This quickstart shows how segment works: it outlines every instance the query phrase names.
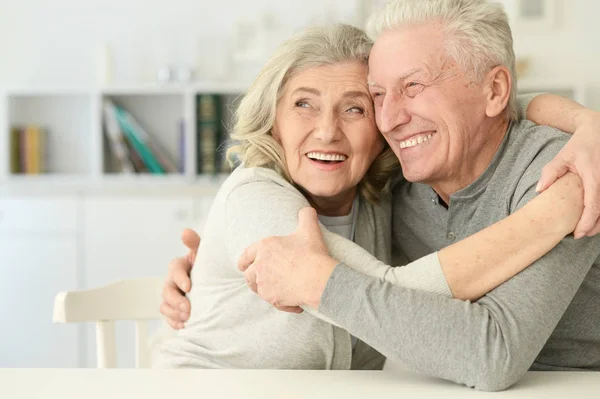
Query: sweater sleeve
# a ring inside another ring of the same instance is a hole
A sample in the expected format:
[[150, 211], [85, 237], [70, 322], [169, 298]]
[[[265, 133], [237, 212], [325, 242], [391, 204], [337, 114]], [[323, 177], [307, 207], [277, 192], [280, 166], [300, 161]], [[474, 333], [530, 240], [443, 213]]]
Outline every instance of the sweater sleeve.
[[[366, 342], [389, 359], [417, 372], [442, 378], [483, 390], [503, 390], [518, 381], [530, 367], [560, 320], [600, 252], [600, 236], [576, 240], [568, 235], [553, 249], [529, 267], [474, 303], [432, 295], [425, 292], [407, 289], [362, 275], [345, 264], [338, 265], [331, 276], [323, 293], [319, 310], [352, 334]], [[514, 212], [533, 198], [540, 170], [559, 149], [559, 143], [551, 143], [539, 152], [514, 189], [509, 212]]]
[[527, 109], [532, 100], [536, 97], [544, 93], [532, 93], [530, 94], [520, 94], [516, 96], [516, 103], [518, 115], [519, 119], [527, 119]]
[[[298, 224], [298, 213], [301, 208], [310, 206], [307, 200], [294, 188], [269, 179], [260, 179], [241, 183], [228, 194], [226, 201], [226, 219], [228, 239], [228, 256], [234, 266], [246, 247], [262, 239], [272, 236], [287, 235], [294, 232]], [[353, 261], [353, 268], [361, 273], [372, 277], [379, 281], [385, 281], [397, 285], [447, 296], [452, 296], [441, 267], [436, 252], [428, 255], [406, 266], [400, 267], [391, 267], [378, 260], [367, 251], [351, 241], [329, 231], [321, 224], [324, 240], [331, 256], [342, 262]], [[332, 321], [309, 307], [305, 307], [307, 311], [329, 322]]]

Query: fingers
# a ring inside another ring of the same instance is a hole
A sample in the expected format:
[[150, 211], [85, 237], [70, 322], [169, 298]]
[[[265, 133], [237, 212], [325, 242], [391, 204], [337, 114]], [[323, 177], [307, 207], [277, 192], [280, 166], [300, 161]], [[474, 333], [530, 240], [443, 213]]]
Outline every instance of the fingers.
[[164, 286], [162, 295], [164, 303], [173, 308], [178, 310], [183, 313], [190, 313], [190, 304], [189, 299], [182, 294], [182, 293], [174, 283], [167, 281]]
[[541, 176], [539, 181], [536, 187], [536, 192], [540, 193], [546, 190], [550, 186], [558, 179], [562, 176], [569, 171], [569, 167], [567, 163], [562, 160], [558, 159], [559, 155], [549, 163], [543, 168]]
[[276, 306], [275, 304], [275, 306], [278, 310], [291, 313], [295, 313], [299, 314], [303, 312], [304, 311], [301, 307], [295, 306]]
[[589, 237], [596, 236], [594, 235], [600, 234], [600, 218], [599, 218], [595, 226], [587, 235]]
[[244, 250], [243, 254], [239, 257], [238, 262], [238, 269], [243, 272], [255, 261], [257, 254], [259, 242], [251, 245]]
[[184, 323], [189, 317], [189, 313], [186, 318], [182, 317], [182, 313], [178, 310], [168, 305], [167, 303], [163, 302], [160, 307], [161, 314], [165, 317], [165, 321], [174, 329], [178, 330], [184, 328]]
[[191, 287], [191, 280], [189, 275], [191, 270], [191, 263], [187, 259], [182, 257], [183, 258], [177, 258], [171, 261], [168, 267], [169, 269], [167, 280], [167, 282], [172, 282], [182, 291], [186, 293], [190, 291]]
[[193, 229], [185, 228], [182, 233], [181, 239], [183, 243], [190, 251], [188, 254], [188, 260], [191, 266], [195, 263], [195, 259], [200, 243], [200, 237]]
[[598, 215], [597, 211], [591, 210], [586, 206], [583, 213], [581, 218], [576, 227], [574, 231], [574, 235], [575, 239], [579, 239], [588, 236], [592, 236], [598, 233], [599, 231], [598, 225], [599, 223]]
[[309, 237], [314, 237], [315, 234], [320, 235], [321, 233], [317, 216], [316, 210], [311, 207], [305, 207], [299, 210], [298, 217], [298, 227], [297, 232], [304, 234]]
[[583, 179], [584, 191], [584, 210], [581, 218], [574, 231], [574, 237], [578, 239], [588, 235], [590, 236], [597, 232], [598, 224], [600, 224], [599, 217], [600, 219], [600, 187], [597, 182], [592, 181], [589, 177], [587, 179]]
[[160, 307], [160, 311], [165, 317], [168, 324], [175, 329], [180, 329], [184, 327], [183, 323], [189, 319], [189, 311], [190, 307], [189, 300], [183, 296], [176, 286], [171, 282], [167, 282], [163, 289], [163, 302]]
[[257, 278], [256, 271], [255, 267], [250, 266], [244, 273], [245, 280], [248, 286], [254, 293], [258, 293], [258, 288], [256, 280]]

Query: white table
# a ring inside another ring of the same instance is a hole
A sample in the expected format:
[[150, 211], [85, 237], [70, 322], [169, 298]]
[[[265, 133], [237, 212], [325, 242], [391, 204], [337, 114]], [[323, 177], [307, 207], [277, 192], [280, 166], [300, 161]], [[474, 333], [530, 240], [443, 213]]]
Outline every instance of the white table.
[[481, 392], [448, 382], [404, 372], [376, 371], [304, 371], [282, 370], [186, 370], [100, 369], [0, 369], [0, 398], [106, 399], [110, 398], [145, 399], [240, 398], [263, 399], [293, 399], [298, 398], [325, 399], [342, 398], [346, 399], [397, 398], [439, 398], [443, 399], [492, 397], [499, 398], [600, 398], [600, 372], [529, 372], [522, 381], [507, 391], [496, 393]]

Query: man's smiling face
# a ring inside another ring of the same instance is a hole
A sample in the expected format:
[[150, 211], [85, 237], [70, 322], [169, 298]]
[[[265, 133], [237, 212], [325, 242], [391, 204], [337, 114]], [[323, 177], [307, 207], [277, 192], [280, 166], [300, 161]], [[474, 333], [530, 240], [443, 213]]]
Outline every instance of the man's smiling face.
[[441, 27], [438, 22], [404, 27], [384, 32], [376, 41], [369, 58], [369, 88], [375, 104], [376, 119], [378, 127], [400, 161], [406, 179], [415, 182], [422, 182], [433, 185], [437, 182], [451, 180], [463, 173], [463, 160], [475, 155], [476, 146], [471, 146], [485, 117], [485, 98], [481, 85], [470, 82], [461, 68], [447, 53]]

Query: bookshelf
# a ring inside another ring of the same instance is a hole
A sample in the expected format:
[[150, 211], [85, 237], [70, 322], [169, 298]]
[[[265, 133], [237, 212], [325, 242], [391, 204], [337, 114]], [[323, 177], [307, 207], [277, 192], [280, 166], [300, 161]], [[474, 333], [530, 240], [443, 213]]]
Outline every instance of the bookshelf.
[[[10, 88], [0, 92], [0, 188], [17, 187], [26, 189], [44, 187], [94, 188], [167, 186], [172, 187], [201, 186], [213, 191], [223, 180], [226, 175], [197, 173], [197, 161], [201, 155], [197, 140], [198, 134], [197, 129], [198, 95], [209, 94], [219, 95], [221, 99], [220, 124], [225, 127], [231, 127], [232, 113], [240, 96], [246, 89], [245, 85], [201, 82], [190, 84], [169, 84], [131, 85], [100, 87], [60, 87]], [[104, 119], [102, 106], [105, 99], [117, 102], [134, 116], [139, 123], [160, 145], [179, 168], [178, 172], [165, 175], [142, 174], [126, 175], [115, 168], [111, 149], [103, 130]], [[46, 157], [47, 173], [35, 175], [11, 173], [11, 153], [10, 144], [11, 126], [28, 124], [38, 125], [47, 130]], [[567, 96], [585, 105], [586, 101], [585, 83], [576, 81], [559, 81], [548, 79], [520, 78], [519, 83], [519, 92], [551, 92]], [[185, 132], [183, 143], [180, 136], [182, 122]]]
[[[121, 279], [164, 275], [169, 261], [186, 250], [179, 239], [182, 230], [189, 226], [201, 233], [215, 196], [228, 173], [197, 173], [198, 95], [217, 95], [221, 98], [218, 124], [229, 128], [237, 100], [246, 88], [242, 86], [209, 84], [95, 87], [49, 87], [0, 89], [0, 256], [6, 277], [0, 287], [3, 293], [0, 312], [8, 310], [23, 294], [15, 288], [14, 281], [30, 281], [34, 290], [23, 303], [26, 311], [14, 326], [5, 328], [4, 336], [15, 338], [6, 344], [0, 343], [0, 367], [95, 367], [93, 328], [87, 325], [57, 325], [52, 323], [52, 304], [58, 291], [96, 287]], [[113, 147], [105, 136], [105, 115], [104, 104], [107, 99], [119, 105], [132, 116], [178, 166], [176, 172], [163, 174], [140, 173], [124, 174], [114, 164]], [[11, 172], [15, 166], [11, 161], [12, 127], [36, 125], [46, 131], [46, 173], [32, 174]], [[126, 361], [133, 358], [130, 326], [123, 323], [117, 326], [118, 341], [125, 344], [117, 348], [120, 367], [134, 367]], [[32, 351], [31, 342], [22, 332], [35, 331], [40, 337]], [[186, 132], [181, 141], [181, 124]]]
[[[38, 188], [46, 186], [52, 189], [59, 187], [80, 188], [141, 187], [156, 186], [179, 187], [203, 185], [209, 188], [216, 188], [227, 175], [219, 171], [206, 174], [198, 172], [197, 160], [200, 155], [197, 141], [198, 111], [198, 95], [217, 95], [220, 100], [219, 123], [227, 136], [239, 95], [244, 93], [245, 87], [241, 85], [198, 84], [184, 85], [152, 85], [93, 87], [88, 88], [68, 87], [9, 88], [0, 93], [0, 187]], [[105, 133], [105, 116], [103, 106], [106, 99], [117, 104], [128, 112], [177, 167], [176, 171], [164, 174], [138, 173], [125, 175], [115, 159], [114, 151]], [[42, 173], [15, 173], [12, 161], [11, 140], [13, 127], [37, 126], [44, 131], [44, 143], [45, 153], [42, 160], [45, 166]]]
[[[10, 130], [12, 126], [21, 125], [51, 126], [53, 131], [60, 132], [60, 134], [55, 134], [46, 144], [46, 153], [53, 156], [47, 156], [47, 168], [52, 174], [84, 175], [90, 173], [92, 167], [88, 161], [92, 151], [90, 140], [85, 134], [91, 127], [91, 102], [89, 96], [75, 93], [57, 94], [36, 93], [26, 94], [21, 93], [8, 97], [7, 106], [8, 123], [7, 130]], [[66, 119], [64, 115], [70, 115]]]

